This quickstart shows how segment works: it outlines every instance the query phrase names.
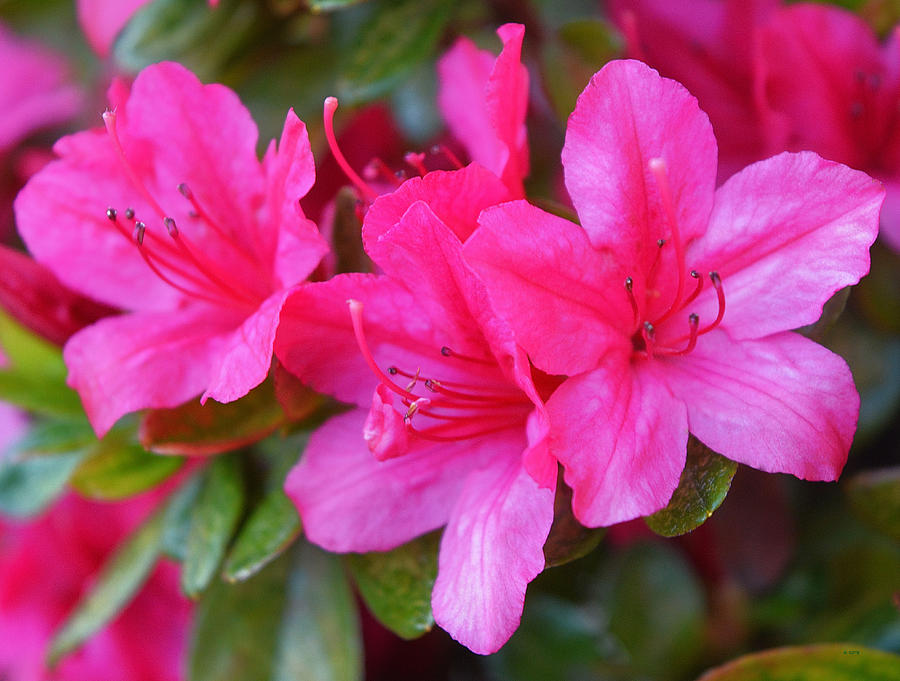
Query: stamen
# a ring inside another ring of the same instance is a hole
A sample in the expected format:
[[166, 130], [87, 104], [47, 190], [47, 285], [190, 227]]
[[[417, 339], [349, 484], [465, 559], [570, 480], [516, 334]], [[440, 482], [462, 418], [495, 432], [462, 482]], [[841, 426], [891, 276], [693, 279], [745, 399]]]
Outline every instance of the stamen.
[[440, 352], [445, 357], [452, 357], [464, 361], [472, 362], [488, 366], [493, 366], [496, 362], [488, 359], [483, 359], [461, 354], [453, 350], [447, 346], [442, 346]]
[[690, 333], [687, 346], [683, 349], [679, 351], [663, 353], [663, 354], [674, 355], [685, 355], [690, 353], [695, 348], [698, 336], [699, 317], [696, 313], [691, 313], [688, 318], [690, 330]]
[[649, 168], [656, 180], [664, 210], [669, 221], [676, 254], [676, 264], [678, 276], [676, 293], [669, 309], [664, 315], [673, 309], [677, 309], [684, 289], [685, 256], [674, 205], [667, 177], [667, 168], [664, 158], [652, 158], [648, 163]]
[[418, 380], [419, 380], [420, 368], [417, 368], [414, 375], [413, 374], [411, 381], [407, 385], [405, 389], [410, 392], [414, 389], [417, 384]]
[[[365, 338], [362, 321], [362, 313], [363, 305], [360, 301], [353, 299], [347, 299], [354, 333], [361, 352], [368, 366], [386, 387], [402, 397], [414, 402], [418, 396], [396, 385], [377, 365]], [[392, 366], [389, 370], [396, 368]]]
[[190, 242], [178, 230], [174, 220], [167, 216], [163, 221], [169, 235], [173, 240], [181, 251], [196, 268], [202, 274], [211, 282], [215, 284], [235, 298], [241, 300], [248, 302], [253, 302], [253, 299], [245, 293], [233, 287], [217, 275], [196, 256], [190, 246]]
[[436, 144], [431, 149], [431, 153], [436, 155], [442, 152], [455, 167], [455, 169], [462, 169], [464, 166], [460, 160], [446, 145], [440, 144]]
[[115, 208], [109, 207], [106, 212], [106, 215], [109, 220], [116, 223], [117, 217], [117, 212]]
[[645, 345], [646, 350], [648, 357], [652, 359], [654, 354], [653, 349], [653, 341], [655, 333], [655, 330], [653, 326], [649, 321], [645, 321], [642, 327], [641, 332]]
[[633, 280], [630, 276], [626, 278], [624, 283], [633, 312], [633, 322], [632, 326], [636, 326], [640, 319], [639, 308], [633, 292]]
[[327, 97], [324, 102], [324, 124], [326, 137], [330, 148], [339, 166], [351, 182], [359, 189], [361, 193], [369, 202], [373, 202], [377, 198], [378, 194], [370, 187], [363, 180], [351, 167], [338, 147], [334, 131], [333, 122], [334, 115], [338, 105], [338, 100], [334, 97]]
[[160, 217], [165, 217], [165, 213], [149, 192], [144, 184], [140, 179], [127, 159], [117, 133], [116, 120], [116, 113], [112, 110], [107, 110], [102, 114], [102, 118], [115, 150], [124, 169], [132, 184], [151, 206], [158, 213]]
[[424, 165], [425, 155], [424, 153], [411, 152], [407, 152], [404, 157], [404, 160], [422, 176], [428, 173]]
[[696, 299], [702, 291], [704, 280], [696, 270], [691, 270], [689, 275], [697, 281], [697, 285], [693, 293], [685, 300], [681, 306], [681, 310]]
[[406, 413], [403, 418], [405, 423], [408, 427], [414, 414], [422, 407], [427, 407], [431, 402], [430, 398], [420, 397], [410, 404]]
[[371, 180], [377, 179], [380, 175], [382, 179], [399, 187], [403, 183], [381, 158], [375, 157], [369, 161], [363, 170], [363, 174], [366, 179]]
[[447, 436], [436, 434], [433, 429], [426, 431], [421, 431], [414, 428], [411, 424], [407, 424], [407, 430], [412, 434], [422, 439], [439, 442], [456, 442], [462, 440], [483, 436], [504, 430], [516, 424], [521, 420], [517, 418], [493, 427], [472, 432], [463, 433], [458, 435]]
[[135, 219], [135, 211], [132, 207], [127, 207], [125, 211], [125, 215], [126, 219], [131, 220]]
[[648, 272], [646, 280], [648, 284], [653, 281], [658, 265], [661, 259], [661, 253], [662, 249], [666, 244], [666, 240], [659, 238], [656, 243], [658, 249], [655, 255], [654, 260]]
[[718, 302], [718, 313], [716, 318], [710, 325], [699, 331], [699, 335], [702, 335], [717, 327], [723, 319], [725, 308], [725, 297], [720, 275], [715, 271], [709, 272], [709, 277], [713, 285], [716, 290]]

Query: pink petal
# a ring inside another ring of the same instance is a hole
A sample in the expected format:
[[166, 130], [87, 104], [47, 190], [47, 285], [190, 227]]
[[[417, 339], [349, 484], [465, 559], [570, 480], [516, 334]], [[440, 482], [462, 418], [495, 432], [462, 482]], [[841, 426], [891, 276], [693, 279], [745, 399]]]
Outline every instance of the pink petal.
[[[881, 155], [891, 130], [900, 84], [895, 66], [892, 75], [885, 67], [881, 50], [873, 31], [861, 18], [846, 10], [808, 3], [782, 8], [760, 29], [758, 40], [760, 67], [760, 88], [764, 91], [766, 104], [788, 127], [774, 126], [770, 141], [774, 149], [811, 149], [830, 159], [863, 169], [874, 166], [872, 154]], [[878, 80], [876, 91], [868, 92], [871, 77]]]
[[606, 526], [653, 513], [666, 505], [677, 485], [685, 463], [688, 429], [685, 405], [673, 396], [662, 381], [654, 361], [638, 360], [630, 364], [625, 353], [610, 353], [593, 372], [570, 378], [560, 386], [547, 402], [551, 428], [550, 450], [564, 466], [566, 483], [573, 489], [573, 511], [580, 522], [588, 527]]
[[378, 462], [371, 454], [362, 435], [367, 411], [359, 409], [332, 418], [313, 434], [300, 461], [292, 470], [285, 483], [285, 490], [297, 506], [304, 524], [304, 531], [311, 541], [331, 551], [342, 552], [361, 552], [389, 550], [445, 524], [471, 470], [509, 451], [521, 451], [524, 446], [524, 434], [516, 431], [507, 431], [477, 440], [454, 443], [418, 443], [404, 456]]
[[74, 335], [64, 347], [64, 359], [69, 370], [68, 382], [80, 395], [88, 417], [98, 435], [102, 435], [123, 415], [140, 409], [174, 407], [199, 394], [208, 386], [213, 374], [213, 357], [220, 353], [227, 333], [241, 322], [236, 318], [223, 317], [221, 310], [184, 308], [177, 315], [167, 312], [146, 312], [106, 318]]
[[[735, 338], [757, 338], [814, 322], [821, 315], [822, 305], [839, 289], [856, 283], [869, 269], [868, 249], [877, 235], [879, 209], [885, 192], [879, 183], [862, 173], [823, 159], [809, 151], [798, 154], [784, 154], [753, 165], [734, 176], [718, 190], [708, 232], [688, 249], [687, 264], [701, 272], [718, 271], [722, 278], [726, 304], [722, 326]], [[691, 309], [699, 314], [702, 320], [714, 320], [718, 307], [713, 289], [709, 285]]]
[[633, 312], [627, 300], [623, 274], [619, 277], [617, 264], [609, 252], [595, 250], [590, 244], [584, 231], [573, 223], [545, 212], [522, 200], [485, 209], [480, 218], [480, 227], [465, 244], [464, 257], [486, 283], [494, 308], [513, 328], [516, 338], [539, 368], [552, 374], [573, 374], [592, 369], [610, 345], [630, 343], [624, 332], [632, 323]]
[[502, 178], [513, 196], [523, 196], [522, 179], [528, 173], [528, 150], [525, 126], [528, 92], [528, 73], [520, 61], [524, 27], [516, 24], [506, 24], [496, 31], [505, 45], [496, 62], [490, 52], [480, 50], [467, 38], [460, 38], [453, 47], [438, 63], [440, 86], [438, 104], [451, 131], [465, 146], [470, 158]]
[[379, 384], [374, 393], [371, 407], [363, 427], [363, 437], [369, 449], [378, 461], [382, 461], [406, 454], [409, 448], [409, 436], [405, 421], [393, 404], [398, 401], [397, 395], [384, 384]]
[[896, 251], [900, 252], [900, 178], [889, 180], [885, 182], [886, 193], [884, 203], [881, 212], [881, 227], [880, 234], [883, 240]]
[[267, 299], [234, 330], [218, 341], [215, 350], [210, 349], [209, 361], [214, 369], [210, 381], [202, 397], [202, 401], [211, 398], [221, 402], [230, 402], [242, 397], [264, 380], [268, 374], [272, 359], [275, 339], [283, 305], [291, 290], [285, 289], [274, 294]]
[[490, 466], [471, 473], [454, 508], [441, 542], [438, 573], [432, 598], [435, 621], [455, 639], [476, 653], [485, 654], [496, 652], [519, 626], [527, 584], [543, 570], [545, 563], [543, 549], [553, 518], [554, 489], [541, 488], [522, 468], [517, 457], [496, 459]]
[[693, 352], [684, 357], [663, 362], [664, 379], [673, 393], [686, 404], [691, 432], [712, 449], [731, 459], [768, 472], [790, 473], [807, 480], [836, 480], [843, 468], [857, 423], [859, 400], [849, 368], [841, 358], [806, 338], [792, 333], [782, 333], [758, 340], [735, 342], [723, 331], [713, 331], [702, 338]]
[[708, 114], [714, 129], [719, 148], [720, 179], [724, 179], [751, 162], [764, 156], [765, 146], [753, 85], [753, 38], [755, 29], [777, 8], [781, 0], [694, 0], [689, 3], [673, 3], [669, 0], [608, 0], [610, 15], [624, 33], [629, 57], [641, 60], [658, 69], [662, 75], [682, 83], [699, 101], [701, 109]]
[[457, 171], [433, 171], [423, 177], [410, 179], [394, 192], [380, 196], [368, 211], [363, 228], [363, 237], [367, 250], [398, 222], [412, 204], [420, 200], [426, 202], [435, 215], [451, 229], [461, 241], [465, 241], [477, 225], [478, 216], [482, 209], [502, 202], [511, 198], [507, 189], [495, 175], [482, 167], [474, 164]]
[[646, 272], [657, 253], [656, 240], [667, 237], [667, 223], [656, 180], [647, 165], [652, 158], [663, 158], [667, 165], [667, 175], [682, 240], [686, 243], [703, 232], [712, 206], [716, 171], [716, 144], [708, 118], [699, 110], [696, 100], [677, 82], [661, 78], [655, 71], [637, 61], [612, 61], [601, 69], [582, 93], [569, 120], [562, 158], [568, 190], [583, 225], [594, 247], [608, 247], [615, 251], [622, 262]]
[[275, 272], [283, 286], [289, 286], [304, 280], [316, 266], [323, 255], [328, 252], [328, 247], [314, 223], [306, 219], [299, 204], [300, 199], [306, 195], [315, 181], [315, 167], [305, 124], [290, 109], [287, 116], [277, 151], [264, 162], [267, 179], [267, 195], [268, 219], [262, 222], [256, 237], [260, 243], [268, 243], [262, 250], [277, 249], [274, 256]]
[[18, 38], [0, 22], [0, 64], [4, 65], [3, 76], [0, 80], [0, 153], [7, 151], [25, 137], [40, 128], [64, 122], [76, 113], [81, 102], [81, 92], [68, 82], [69, 72], [63, 59], [40, 45]]
[[353, 298], [362, 302], [365, 336], [374, 356], [384, 370], [393, 365], [428, 368], [440, 355], [441, 342], [429, 318], [416, 312], [420, 303], [405, 288], [385, 277], [359, 274], [337, 275], [327, 282], [303, 285], [294, 291], [285, 303], [275, 345], [276, 354], [285, 367], [313, 388], [342, 400], [368, 408], [378, 380], [366, 363], [353, 332], [347, 300]]
[[118, 33], [126, 24], [133, 14], [151, 0], [77, 0], [77, 10], [79, 22], [91, 46], [97, 54], [103, 57], [107, 56]]

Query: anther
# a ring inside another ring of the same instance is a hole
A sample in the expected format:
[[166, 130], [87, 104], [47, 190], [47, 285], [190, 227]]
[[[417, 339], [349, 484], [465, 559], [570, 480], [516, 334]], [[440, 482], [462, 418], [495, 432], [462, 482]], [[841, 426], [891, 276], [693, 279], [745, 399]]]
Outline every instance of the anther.
[[143, 244], [144, 236], [146, 226], [143, 222], [139, 221], [135, 223], [134, 236], [136, 243], [140, 246]]
[[452, 351], [449, 347], [445, 346], [442, 346], [440, 350], [441, 354], [446, 357], [448, 357], [452, 355]]
[[117, 210], [111, 207], [106, 209], [106, 214], [107, 218], [111, 221], [115, 221], [117, 218]]
[[388, 368], [388, 373], [392, 375], [397, 375], [398, 371], [397, 367], [391, 366], [389, 367]]
[[640, 316], [638, 305], [633, 292], [633, 280], [630, 276], [625, 279], [624, 285], [628, 295], [629, 301], [631, 305], [633, 313], [633, 326], [638, 323]]
[[682, 309], [696, 299], [701, 292], [703, 288], [703, 283], [704, 281], [700, 274], [695, 270], [690, 270], [690, 276], [697, 281], [697, 285], [694, 291], [684, 302], [681, 306], [681, 310]]
[[424, 165], [425, 155], [424, 153], [411, 152], [407, 152], [404, 157], [405, 162], [415, 169], [420, 175], [424, 176], [427, 172], [427, 171]]
[[666, 240], [661, 238], [656, 241], [658, 248], [662, 248], [666, 243]]
[[163, 221], [169, 235], [173, 238], [177, 237], [179, 233], [175, 221], [170, 217], [166, 217]]
[[135, 211], [133, 208], [129, 207], [125, 209], [125, 215], [126, 219], [131, 220], [135, 219]]
[[189, 200], [193, 199], [193, 193], [189, 187], [186, 183], [182, 182], [177, 185], [177, 191], [182, 194], [185, 198]]

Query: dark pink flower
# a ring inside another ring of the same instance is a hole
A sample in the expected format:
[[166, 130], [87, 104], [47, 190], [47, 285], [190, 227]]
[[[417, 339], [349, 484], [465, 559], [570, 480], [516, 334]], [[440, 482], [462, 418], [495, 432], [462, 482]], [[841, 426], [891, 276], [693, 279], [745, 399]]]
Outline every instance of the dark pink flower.
[[113, 550], [153, 508], [152, 498], [144, 496], [113, 505], [86, 501], [72, 495], [62, 499], [41, 517], [28, 522], [0, 520], [0, 676], [9, 681], [92, 681], [99, 679], [127, 679], [131, 681], [178, 681], [183, 678], [184, 657], [191, 606], [178, 589], [177, 570], [173, 564], [159, 565], [135, 600], [111, 623], [79, 649], [63, 659], [52, 673], [45, 666], [45, 655], [52, 634], [84, 594]]
[[886, 183], [887, 194], [882, 215], [882, 234], [894, 248], [900, 249], [900, 103], [900, 43], [896, 30], [885, 45], [880, 45], [873, 31], [862, 19], [847, 10], [815, 4], [799, 4], [779, 9], [759, 31], [759, 84], [767, 109], [766, 130], [771, 150], [811, 149], [825, 157], [867, 172]]
[[658, 69], [662, 75], [679, 81], [696, 97], [711, 120], [719, 146], [720, 176], [723, 180], [747, 164], [763, 158], [766, 149], [754, 87], [753, 41], [755, 28], [777, 8], [781, 0], [694, 0], [689, 3], [674, 3], [667, 0], [606, 0], [611, 17], [620, 26], [626, 41], [628, 56], [641, 60]]
[[866, 274], [884, 190], [868, 176], [810, 153], [784, 154], [750, 166], [716, 189], [716, 143], [708, 120], [683, 86], [634, 61], [611, 62], [592, 78], [569, 120], [563, 159], [567, 186], [581, 221], [581, 227], [519, 201], [486, 209], [464, 255], [484, 279], [497, 312], [508, 321], [535, 365], [548, 373], [570, 376], [548, 399], [550, 451], [564, 466], [577, 518], [588, 526], [607, 525], [654, 512], [667, 503], [683, 469], [688, 432], [728, 458], [767, 471], [788, 473], [810, 480], [834, 480], [842, 470], [855, 429], [859, 400], [848, 368], [841, 358], [791, 330], [817, 320], [828, 297]]
[[445, 525], [432, 603], [436, 622], [464, 645], [481, 654], [496, 651], [519, 625], [526, 586], [544, 567], [542, 548], [552, 522], [556, 463], [546, 455], [543, 404], [533, 384], [528, 361], [513, 340], [509, 327], [492, 313], [483, 285], [461, 259], [462, 243], [470, 236], [481, 209], [508, 199], [509, 190], [494, 173], [474, 164], [458, 171], [437, 171], [407, 181], [396, 191], [376, 199], [366, 215], [362, 236], [368, 253], [385, 275], [348, 274], [297, 289], [285, 306], [275, 352], [284, 365], [316, 389], [358, 407], [329, 421], [313, 435], [301, 460], [288, 477], [285, 490], [297, 504], [309, 539], [331, 551], [385, 551]]
[[79, 392], [94, 428], [102, 434], [123, 414], [139, 409], [175, 406], [198, 394], [227, 403], [244, 395], [267, 376], [281, 306], [291, 286], [305, 279], [327, 249], [314, 224], [305, 218], [297, 203], [314, 181], [314, 166], [304, 124], [290, 111], [277, 149], [272, 141], [261, 163], [256, 157], [257, 128], [235, 94], [221, 85], [202, 85], [190, 72], [175, 63], [150, 66], [138, 76], [127, 99], [115, 86], [110, 90], [114, 108], [103, 115], [107, 130], [91, 130], [61, 139], [54, 148], [60, 158], [35, 175], [16, 200], [19, 230], [33, 256], [73, 290], [131, 313], [102, 320], [74, 335], [64, 347], [70, 385]]
[[515, 197], [524, 197], [522, 182], [529, 170], [529, 156], [525, 122], [527, 110], [529, 81], [527, 69], [520, 63], [524, 26], [517, 24], [505, 24], [496, 31], [503, 43], [503, 50], [496, 60], [490, 52], [479, 50], [468, 38], [460, 38], [438, 63], [439, 84], [438, 105], [453, 135], [462, 142], [471, 159], [498, 175], [505, 183]]

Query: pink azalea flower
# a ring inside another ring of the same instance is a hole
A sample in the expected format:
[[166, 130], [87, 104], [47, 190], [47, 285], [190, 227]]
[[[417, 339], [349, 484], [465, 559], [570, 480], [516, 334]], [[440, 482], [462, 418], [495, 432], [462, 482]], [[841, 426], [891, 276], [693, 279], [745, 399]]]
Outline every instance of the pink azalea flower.
[[81, 100], [80, 91], [69, 83], [69, 71], [63, 59], [40, 45], [18, 38], [0, 22], [0, 61], [4, 66], [0, 74], [0, 154], [6, 153], [9, 149], [36, 130], [64, 122], [77, 112]]
[[882, 235], [896, 249], [900, 249], [900, 127], [897, 123], [897, 111], [900, 104], [900, 43], [896, 30], [885, 45], [880, 45], [873, 31], [862, 19], [843, 9], [815, 4], [798, 4], [779, 10], [759, 32], [759, 87], [764, 94], [769, 116], [766, 122], [770, 149], [811, 149], [826, 157], [865, 171], [886, 182], [887, 194], [882, 215]]
[[198, 394], [224, 402], [240, 398], [267, 376], [281, 307], [290, 287], [306, 278], [327, 249], [314, 224], [304, 217], [297, 203], [314, 181], [314, 166], [304, 124], [290, 111], [277, 149], [272, 141], [261, 163], [256, 157], [257, 128], [235, 94], [221, 85], [202, 85], [190, 72], [175, 63], [150, 66], [137, 77], [129, 96], [111, 88], [112, 109], [103, 115], [107, 131], [95, 129], [61, 139], [54, 148], [60, 158], [41, 170], [20, 193], [15, 205], [20, 232], [31, 253], [69, 287], [96, 300], [131, 312], [103, 319], [72, 337], [63, 349], [71, 386], [80, 393], [88, 418], [101, 435], [123, 414], [139, 409], [175, 406]]
[[513, 340], [510, 329], [490, 309], [483, 286], [461, 259], [462, 242], [469, 238], [481, 209], [510, 198], [509, 190], [495, 174], [475, 164], [458, 171], [437, 171], [407, 181], [396, 191], [376, 199], [364, 219], [363, 238], [368, 253], [385, 275], [346, 274], [298, 289], [285, 306], [275, 352], [284, 365], [317, 390], [356, 405], [356, 409], [331, 419], [312, 436], [305, 453], [284, 486], [298, 507], [309, 539], [330, 551], [385, 551], [445, 525], [432, 601], [436, 623], [478, 654], [496, 651], [519, 625], [526, 586], [544, 567], [543, 546], [552, 522], [556, 463], [546, 455], [543, 404], [533, 384], [528, 361]]
[[617, 61], [602, 68], [582, 94], [569, 121], [563, 156], [567, 187], [582, 223], [580, 227], [519, 200], [486, 209], [463, 254], [486, 282], [493, 304], [539, 369], [569, 377], [547, 400], [550, 451], [564, 466], [576, 517], [587, 526], [607, 525], [654, 512], [667, 503], [683, 470], [688, 432], [726, 457], [764, 471], [789, 473], [808, 480], [835, 480], [843, 467], [855, 429], [859, 402], [849, 369], [841, 358], [791, 330], [815, 321], [832, 293], [858, 281], [869, 269], [868, 249], [875, 238], [883, 188], [866, 175], [810, 153], [780, 155], [747, 167], [715, 191], [716, 146], [710, 123], [686, 89], [636, 61]]
[[525, 197], [522, 182], [529, 169], [529, 155], [525, 123], [527, 110], [529, 81], [527, 69], [520, 63], [524, 29], [521, 24], [505, 24], [496, 31], [503, 43], [503, 50], [496, 60], [490, 52], [479, 50], [468, 38], [460, 38], [438, 63], [439, 82], [438, 105], [453, 135], [462, 142], [471, 159], [500, 176], [515, 197]]
[[679, 81], [699, 99], [701, 107], [709, 115], [719, 144], [720, 164], [720, 179], [725, 179], [748, 163], [758, 160], [765, 155], [765, 145], [754, 88], [753, 36], [755, 28], [780, 4], [780, 0], [694, 0], [689, 3], [674, 3], [667, 0], [607, 0], [611, 17], [621, 28], [626, 41], [628, 56], [641, 60], [658, 69], [662, 75]]
[[72, 495], [63, 499], [41, 517], [29, 522], [0, 521], [0, 674], [7, 681], [92, 681], [99, 679], [127, 679], [131, 681], [178, 681], [183, 678], [183, 660], [191, 606], [178, 590], [177, 569], [171, 563], [158, 566], [136, 599], [110, 624], [79, 649], [63, 659], [52, 673], [44, 664], [47, 647], [53, 633], [82, 596], [112, 551], [153, 507], [146, 496], [113, 505], [86, 501]]

